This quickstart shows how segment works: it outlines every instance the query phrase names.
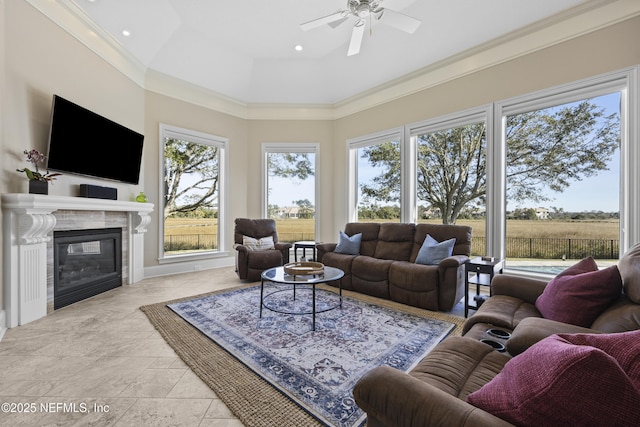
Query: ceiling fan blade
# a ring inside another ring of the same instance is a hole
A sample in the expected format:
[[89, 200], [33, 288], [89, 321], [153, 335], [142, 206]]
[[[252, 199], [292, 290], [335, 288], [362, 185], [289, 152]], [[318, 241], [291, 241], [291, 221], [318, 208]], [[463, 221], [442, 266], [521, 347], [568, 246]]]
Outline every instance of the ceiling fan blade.
[[359, 53], [364, 33], [365, 29], [365, 21], [359, 20], [354, 26], [352, 33], [352, 36], [350, 42], [348, 51], [347, 56], [355, 55]]
[[336, 28], [343, 23], [348, 20], [348, 16], [345, 14], [346, 15], [342, 18], [336, 21], [328, 23], [328, 25], [334, 29]]
[[406, 32], [411, 34], [415, 32], [421, 24], [422, 21], [404, 14], [385, 8], [382, 14], [379, 18], [380, 21], [395, 28]]
[[305, 31], [319, 27], [325, 24], [329, 24], [336, 21], [340, 20], [345, 17], [344, 11], [340, 11], [305, 23], [300, 25], [301, 29]]

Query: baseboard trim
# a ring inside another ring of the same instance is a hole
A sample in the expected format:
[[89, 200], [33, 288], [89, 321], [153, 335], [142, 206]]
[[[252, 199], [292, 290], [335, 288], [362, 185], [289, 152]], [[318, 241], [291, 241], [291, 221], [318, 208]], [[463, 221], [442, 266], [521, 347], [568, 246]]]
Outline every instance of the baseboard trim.
[[197, 271], [225, 267], [230, 267], [235, 265], [235, 257], [225, 257], [223, 258], [218, 258], [205, 260], [201, 260], [177, 263], [167, 264], [144, 268], [144, 278], [149, 278]]
[[4, 309], [0, 310], [0, 342], [1, 342], [7, 329], [6, 324], [6, 313]]

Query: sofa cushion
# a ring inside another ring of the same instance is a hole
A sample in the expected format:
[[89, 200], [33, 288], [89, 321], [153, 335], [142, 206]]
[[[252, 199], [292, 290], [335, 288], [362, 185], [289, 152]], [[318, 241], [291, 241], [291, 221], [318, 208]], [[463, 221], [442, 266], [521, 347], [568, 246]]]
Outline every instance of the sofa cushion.
[[382, 223], [380, 227], [378, 238], [378, 242], [376, 246], [374, 256], [375, 258], [391, 260], [406, 261], [409, 259], [413, 245], [413, 241], [415, 230], [415, 225], [410, 223]]
[[346, 224], [344, 230], [345, 234], [352, 236], [361, 232], [362, 235], [360, 247], [360, 255], [369, 256], [373, 256], [378, 242], [378, 239], [381, 223], [370, 223], [352, 222]]
[[526, 351], [510, 360], [496, 377], [477, 391], [468, 395], [467, 402], [515, 425], [608, 425], [625, 426], [640, 425], [640, 393], [638, 388], [640, 359], [640, 331], [603, 335], [581, 334], [571, 335], [565, 334], [548, 337], [534, 345]]
[[438, 264], [444, 259], [451, 256], [452, 254], [456, 239], [454, 238], [439, 242], [429, 235], [427, 235], [423, 244], [417, 255], [415, 262], [419, 264], [432, 265]]
[[640, 329], [640, 304], [632, 303], [626, 296], [622, 296], [619, 300], [605, 310], [592, 324], [590, 328], [606, 333], [610, 333], [630, 331]]
[[360, 246], [362, 237], [362, 233], [359, 233], [352, 236], [349, 236], [342, 231], [340, 231], [339, 237], [339, 241], [334, 251], [337, 253], [352, 255], [358, 255], [360, 251]]
[[619, 261], [618, 266], [623, 281], [624, 293], [631, 301], [637, 304], [640, 304], [640, 243], [637, 243], [624, 254]]
[[420, 308], [436, 311], [440, 309], [438, 302], [439, 289], [438, 282], [439, 278], [438, 271], [438, 267], [434, 265], [425, 265], [412, 263], [405, 261], [396, 261], [389, 267], [389, 292], [390, 298], [394, 301]]
[[354, 290], [369, 295], [375, 296], [380, 298], [389, 299], [389, 268], [396, 261], [379, 259], [371, 257], [359, 256], [353, 259], [352, 268], [352, 285]]
[[437, 241], [443, 241], [454, 237], [456, 240], [453, 250], [453, 255], [461, 255], [470, 256], [472, 232], [472, 228], [468, 226], [445, 224], [437, 224], [421, 223], [416, 225], [413, 249], [409, 261], [414, 263], [417, 256], [428, 234]]
[[248, 250], [253, 251], [263, 251], [273, 249], [275, 248], [274, 241], [272, 236], [263, 237], [258, 239], [247, 236], [243, 236], [243, 246], [247, 247]]
[[[620, 297], [622, 290], [622, 280], [616, 265], [599, 271], [592, 258], [586, 259], [558, 275], [548, 283], [543, 292], [534, 304], [544, 317], [553, 320], [585, 327], [589, 327], [603, 311]], [[596, 270], [590, 270], [595, 266]]]
[[451, 337], [446, 339], [439, 344], [409, 372], [411, 376], [429, 384], [453, 396], [466, 400], [468, 394], [476, 391], [486, 384], [500, 372], [510, 358], [507, 354], [494, 351], [491, 347], [474, 339], [463, 337]]

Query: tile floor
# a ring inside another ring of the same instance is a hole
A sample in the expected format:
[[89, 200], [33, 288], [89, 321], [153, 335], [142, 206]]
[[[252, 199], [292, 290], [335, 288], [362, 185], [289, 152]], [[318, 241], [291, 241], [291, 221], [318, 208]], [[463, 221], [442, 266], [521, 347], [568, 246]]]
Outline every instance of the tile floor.
[[136, 284], [123, 287], [61, 309], [46, 317], [20, 327], [7, 330], [0, 344], [0, 426], [196, 426], [237, 427], [242, 425], [215, 394], [179, 359], [138, 308], [143, 305], [230, 287], [241, 284], [231, 267], [179, 275], [146, 279]]
[[[136, 284], [122, 287], [64, 308], [29, 324], [8, 330], [0, 342], [0, 426], [155, 426], [238, 427], [243, 425], [210, 389], [182, 362], [148, 321], [140, 306], [231, 287], [242, 284], [231, 267], [171, 276], [145, 279]], [[463, 312], [461, 303], [452, 312], [459, 315]]]

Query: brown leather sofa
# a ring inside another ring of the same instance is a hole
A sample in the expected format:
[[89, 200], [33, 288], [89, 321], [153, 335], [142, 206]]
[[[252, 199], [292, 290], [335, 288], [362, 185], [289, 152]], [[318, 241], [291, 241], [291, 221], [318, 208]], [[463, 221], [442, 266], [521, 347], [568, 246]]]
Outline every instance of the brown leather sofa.
[[[289, 251], [293, 244], [278, 241], [278, 235], [274, 219], [259, 219], [237, 218], [235, 222], [234, 238], [236, 253], [236, 271], [240, 279], [250, 281], [259, 281], [263, 271], [276, 266], [281, 266], [289, 262]], [[244, 236], [250, 237], [256, 239], [262, 239], [270, 236], [273, 240], [273, 248], [266, 250], [251, 250], [250, 247], [243, 245], [243, 240]]]
[[[490, 426], [511, 425], [503, 420], [468, 403], [467, 396], [488, 383], [501, 372], [513, 355], [525, 356], [534, 344], [554, 334], [608, 334], [640, 330], [640, 243], [628, 251], [618, 262], [623, 292], [618, 299], [601, 313], [589, 328], [582, 327], [543, 318], [534, 303], [547, 284], [543, 281], [508, 275], [494, 276], [491, 289], [492, 295], [463, 326], [464, 337], [449, 337], [437, 346], [409, 374], [387, 367], [378, 367], [365, 374], [356, 385], [353, 392], [356, 402], [367, 414], [367, 427], [394, 426]], [[506, 344], [507, 352], [498, 352], [478, 339], [486, 339], [488, 329], [499, 329], [513, 333], [509, 339], [492, 339]], [[585, 389], [572, 391], [576, 399], [584, 394], [592, 384], [585, 384]], [[636, 412], [631, 416], [640, 421], [640, 410], [624, 407]], [[527, 369], [535, 369], [528, 365]]]
[[520, 354], [533, 344], [548, 336], [558, 333], [591, 333], [595, 332], [608, 333], [622, 332], [640, 329], [640, 244], [637, 244], [623, 255], [617, 265], [622, 279], [623, 291], [618, 300], [603, 311], [588, 328], [543, 318], [534, 304], [547, 285], [546, 281], [508, 275], [498, 275], [493, 278], [491, 289], [491, 297], [481, 306], [477, 312], [466, 321], [463, 330], [465, 336], [479, 339], [485, 336], [487, 330], [495, 326], [513, 334], [506, 342], [506, 348], [511, 355]]
[[[466, 226], [431, 224], [391, 223], [347, 223], [344, 232], [350, 237], [362, 232], [362, 237], [359, 253], [355, 255], [334, 252], [338, 243], [324, 243], [316, 245], [318, 262], [341, 269], [345, 274], [341, 284], [343, 288], [421, 308], [437, 311], [449, 311], [464, 295], [464, 265], [470, 256], [472, 228]], [[453, 238], [456, 239], [452, 255], [436, 265], [417, 264], [415, 261], [427, 235], [440, 242]]]

